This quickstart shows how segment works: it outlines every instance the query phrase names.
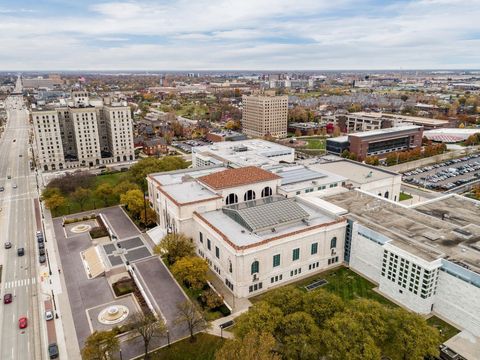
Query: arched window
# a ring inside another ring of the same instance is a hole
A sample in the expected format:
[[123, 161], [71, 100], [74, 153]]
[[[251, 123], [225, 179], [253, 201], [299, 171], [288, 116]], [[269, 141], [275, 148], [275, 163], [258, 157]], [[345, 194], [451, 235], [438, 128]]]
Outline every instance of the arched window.
[[331, 240], [330, 248], [333, 249], [331, 248], [336, 248], [337, 244], [337, 238], [335, 237], [334, 236]]
[[255, 260], [257, 261], [254, 261], [251, 265], [251, 273], [252, 275], [256, 273], [259, 273], [259, 261]]
[[254, 200], [256, 197], [255, 192], [253, 190], [249, 190], [245, 193], [244, 197], [244, 201]]
[[272, 196], [272, 189], [270, 187], [266, 187], [262, 190], [261, 195], [262, 199], [263, 197], [267, 197]]
[[387, 190], [384, 195], [385, 198], [389, 198], [389, 193]]
[[232, 204], [238, 203], [238, 196], [236, 194], [232, 193], [231, 193], [227, 196], [226, 201], [226, 203], [227, 205]]

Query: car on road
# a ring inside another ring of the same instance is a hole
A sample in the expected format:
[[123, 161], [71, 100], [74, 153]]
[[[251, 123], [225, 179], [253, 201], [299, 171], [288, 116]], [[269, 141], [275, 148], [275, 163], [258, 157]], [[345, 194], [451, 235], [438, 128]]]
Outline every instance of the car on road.
[[0, 188], [0, 192], [3, 192], [4, 191], [4, 187], [2, 185]]
[[11, 186], [15, 189], [18, 187], [16, 186], [18, 185], [14, 184]]
[[37, 242], [39, 243], [43, 243], [44, 241], [44, 237], [42, 232], [41, 231], [37, 231], [36, 234]]
[[53, 312], [52, 310], [46, 310], [45, 313], [45, 320], [48, 321], [53, 320], [54, 317]]
[[42, 255], [40, 255], [39, 258], [39, 262], [42, 264], [46, 262], [46, 256]]
[[44, 249], [45, 247], [44, 243], [42, 242], [43, 243], [38, 243], [38, 248], [40, 249]]
[[27, 317], [23, 316], [19, 318], [19, 327], [20, 329], [24, 329], [26, 328], [28, 324]]
[[58, 347], [56, 343], [50, 343], [48, 347], [49, 358], [52, 359], [58, 358], [59, 354]]
[[11, 179], [11, 175], [9, 175], [8, 174], [7, 179]]
[[13, 301], [13, 297], [11, 293], [6, 293], [3, 300], [4, 304], [8, 304], [12, 302]]
[[39, 249], [39, 255], [45, 255], [45, 249], [41, 248], [43, 249]]
[[24, 248], [18, 248], [17, 250], [17, 254], [18, 256], [22, 256], [26, 253], [25, 252]]
[[11, 242], [5, 242], [4, 244], [4, 248], [6, 249], [10, 249], [12, 246]]

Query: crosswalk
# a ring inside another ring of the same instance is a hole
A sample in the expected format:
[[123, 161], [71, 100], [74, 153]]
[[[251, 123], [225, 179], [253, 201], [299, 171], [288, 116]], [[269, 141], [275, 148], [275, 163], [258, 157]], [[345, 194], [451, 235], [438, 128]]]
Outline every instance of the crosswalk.
[[17, 280], [6, 282], [5, 285], [5, 289], [9, 289], [14, 288], [26, 286], [33, 285], [36, 283], [36, 279], [34, 278], [29, 278], [25, 279]]

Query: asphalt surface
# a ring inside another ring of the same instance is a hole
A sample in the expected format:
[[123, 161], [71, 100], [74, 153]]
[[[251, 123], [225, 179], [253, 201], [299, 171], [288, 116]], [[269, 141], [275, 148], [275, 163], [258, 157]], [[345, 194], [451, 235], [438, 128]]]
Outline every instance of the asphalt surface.
[[[0, 359], [45, 359], [46, 344], [39, 320], [38, 288], [37, 283], [38, 252], [36, 244], [35, 233], [37, 227], [34, 210], [34, 199], [38, 196], [34, 173], [30, 170], [29, 159], [29, 131], [28, 114], [21, 95], [12, 95], [5, 100], [8, 119], [6, 129], [0, 141], [0, 186], [4, 186], [4, 191], [0, 193], [0, 257], [0, 263], [3, 267], [1, 279], [1, 294], [11, 293], [13, 297], [13, 302], [9, 304], [0, 303], [0, 324], [1, 328]], [[28, 328], [21, 330], [18, 325], [18, 321], [21, 316], [26, 316], [28, 320]], [[25, 248], [25, 255], [21, 257], [17, 256], [17, 250], [20, 246]], [[8, 241], [12, 243], [12, 249], [5, 249], [3, 244]], [[20, 79], [17, 83], [16, 92], [21, 92]]]
[[[433, 190], [441, 190], [439, 191], [449, 190], [462, 185], [461, 183], [454, 183], [462, 179], [474, 181], [480, 178], [480, 153], [470, 155], [471, 158], [465, 157], [460, 159], [450, 160], [450, 164], [443, 162], [436, 164], [438, 167], [429, 166], [420, 168], [404, 173], [402, 177], [403, 181], [416, 186], [429, 188]], [[462, 169], [467, 165], [477, 170], [461, 173]], [[451, 177], [439, 178], [443, 174], [447, 174]], [[451, 184], [449, 188], [444, 188], [442, 187]]]

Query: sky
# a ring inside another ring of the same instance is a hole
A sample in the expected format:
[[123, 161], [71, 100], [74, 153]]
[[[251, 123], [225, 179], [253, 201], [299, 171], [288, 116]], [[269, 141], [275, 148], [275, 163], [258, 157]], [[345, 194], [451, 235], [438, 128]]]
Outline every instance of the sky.
[[304, 70], [379, 69], [480, 69], [480, 0], [234, 0], [151, 0], [133, 1], [53, 0], [0, 0], [0, 70], [192, 70]]

